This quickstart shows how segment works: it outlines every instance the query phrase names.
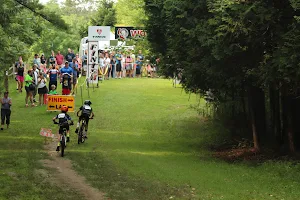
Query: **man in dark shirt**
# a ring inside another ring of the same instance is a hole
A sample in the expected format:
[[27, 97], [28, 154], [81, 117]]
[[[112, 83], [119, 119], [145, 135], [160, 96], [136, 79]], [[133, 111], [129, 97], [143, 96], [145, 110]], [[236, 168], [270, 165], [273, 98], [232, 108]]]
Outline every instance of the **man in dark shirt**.
[[76, 57], [74, 53], [72, 53], [72, 51], [69, 47], [68, 49], [68, 53], [65, 57], [66, 61], [69, 61], [67, 62], [71, 63], [73, 59], [74, 58]]

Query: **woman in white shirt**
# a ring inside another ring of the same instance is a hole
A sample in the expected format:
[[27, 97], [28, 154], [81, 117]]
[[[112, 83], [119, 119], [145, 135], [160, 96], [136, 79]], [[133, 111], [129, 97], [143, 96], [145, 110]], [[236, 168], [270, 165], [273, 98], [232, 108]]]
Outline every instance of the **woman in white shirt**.
[[105, 69], [105, 71], [107, 67], [106, 79], [107, 78], [108, 80], [111, 72], [112, 65], [111, 67], [111, 61], [109, 57], [109, 55], [107, 52], [105, 55], [104, 61]]
[[40, 105], [43, 105], [44, 101], [44, 95], [48, 93], [48, 90], [46, 84], [47, 81], [44, 75], [42, 74], [44, 73], [40, 73], [38, 79], [38, 84], [37, 88], [38, 88], [39, 99]]

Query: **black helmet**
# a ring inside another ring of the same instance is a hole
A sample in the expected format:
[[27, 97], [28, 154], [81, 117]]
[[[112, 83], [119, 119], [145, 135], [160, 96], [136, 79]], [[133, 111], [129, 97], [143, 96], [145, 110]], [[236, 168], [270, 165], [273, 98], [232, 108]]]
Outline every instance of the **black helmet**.
[[84, 103], [86, 105], [91, 105], [93, 103], [89, 100], [85, 100]]

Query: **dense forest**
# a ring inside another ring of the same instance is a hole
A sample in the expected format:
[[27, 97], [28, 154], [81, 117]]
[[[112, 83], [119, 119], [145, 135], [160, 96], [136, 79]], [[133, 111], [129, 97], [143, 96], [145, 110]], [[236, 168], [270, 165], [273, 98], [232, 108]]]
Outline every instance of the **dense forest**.
[[300, 72], [299, 68], [300, 32], [299, 14], [300, 0], [263, 0], [255, 1], [221, 0], [203, 0], [199, 1], [189, 0], [184, 1], [176, 0], [145, 0], [145, 9], [148, 19], [146, 26], [148, 33], [148, 39], [154, 52], [161, 58], [162, 74], [171, 77], [175, 74], [181, 74], [183, 87], [189, 92], [205, 95], [208, 90], [214, 94], [215, 99], [213, 103], [215, 116], [230, 126], [233, 134], [243, 134], [253, 139], [253, 144], [256, 151], [261, 151], [263, 146], [267, 146], [281, 153], [293, 153], [300, 148], [300, 100], [299, 79]]

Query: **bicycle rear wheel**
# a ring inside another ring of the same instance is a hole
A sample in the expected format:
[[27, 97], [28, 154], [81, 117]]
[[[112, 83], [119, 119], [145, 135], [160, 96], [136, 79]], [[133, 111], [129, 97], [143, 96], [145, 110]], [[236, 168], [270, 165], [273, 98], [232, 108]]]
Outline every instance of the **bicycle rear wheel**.
[[61, 157], [64, 157], [65, 143], [66, 139], [65, 141], [65, 137], [63, 134], [61, 141], [60, 140], [61, 148]]

